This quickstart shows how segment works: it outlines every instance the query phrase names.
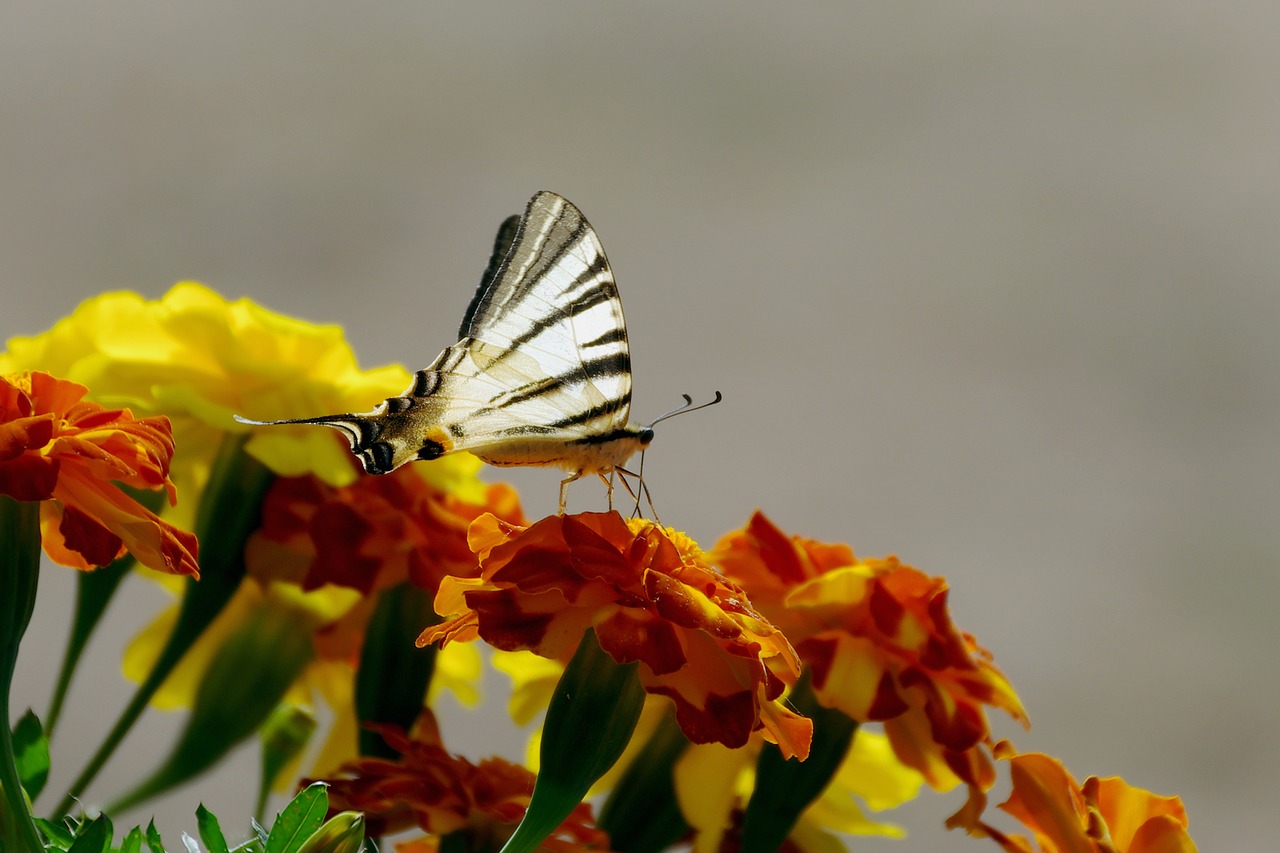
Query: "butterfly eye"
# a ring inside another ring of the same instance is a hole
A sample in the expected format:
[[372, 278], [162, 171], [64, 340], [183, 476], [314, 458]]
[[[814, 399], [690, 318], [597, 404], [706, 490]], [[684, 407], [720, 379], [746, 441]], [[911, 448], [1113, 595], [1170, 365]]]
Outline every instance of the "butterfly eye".
[[655, 434], [654, 429], [646, 427], [641, 430], [639, 434], [639, 441], [642, 447], [646, 447], [653, 441]]

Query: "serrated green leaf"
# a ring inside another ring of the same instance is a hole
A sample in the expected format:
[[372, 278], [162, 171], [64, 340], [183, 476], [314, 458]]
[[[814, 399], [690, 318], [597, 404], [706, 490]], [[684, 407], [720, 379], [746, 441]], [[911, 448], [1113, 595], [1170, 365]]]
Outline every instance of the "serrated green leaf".
[[76, 839], [69, 849], [69, 853], [104, 853], [109, 850], [112, 837], [112, 827], [110, 821], [105, 814], [101, 814], [89, 824], [82, 824], [78, 831]]
[[201, 802], [196, 811], [197, 825], [200, 837], [209, 853], [229, 853], [229, 849], [217, 817], [207, 810]]
[[161, 837], [152, 819], [149, 824], [145, 832], [145, 839], [150, 853], [166, 853]]
[[74, 834], [67, 826], [60, 822], [51, 821], [37, 817], [32, 817], [35, 823], [50, 844], [56, 849], [66, 851], [74, 841]]
[[272, 827], [265, 846], [265, 853], [295, 853], [302, 845], [323, 823], [328, 807], [327, 784], [316, 782], [297, 794], [289, 804], [281, 811]]
[[119, 849], [119, 853], [140, 853], [143, 839], [142, 829], [136, 826], [126, 834]]
[[43, 789], [48, 777], [50, 766], [49, 746], [39, 720], [33, 712], [29, 710], [20, 719], [13, 730], [13, 742], [14, 756], [21, 783], [29, 798], [34, 801]]

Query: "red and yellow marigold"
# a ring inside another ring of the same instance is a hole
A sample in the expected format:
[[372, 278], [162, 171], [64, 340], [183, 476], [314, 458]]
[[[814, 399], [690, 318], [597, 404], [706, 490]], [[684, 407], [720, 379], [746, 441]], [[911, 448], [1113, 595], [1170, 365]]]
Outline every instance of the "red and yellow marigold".
[[482, 566], [479, 578], [445, 578], [434, 608], [447, 619], [423, 632], [419, 644], [480, 639], [507, 652], [526, 648], [544, 657], [567, 662], [587, 629], [594, 629], [602, 649], [621, 664], [639, 660], [640, 682], [649, 693], [668, 696], [675, 704], [678, 724], [691, 742], [743, 746], [753, 731], [761, 730], [788, 755], [806, 756], [812, 729], [808, 721], [785, 708], [780, 695], [800, 674], [799, 662], [787, 638], [754, 610], [743, 589], [716, 570], [690, 539], [643, 520], [625, 521], [616, 513], [585, 513], [574, 516], [553, 516], [524, 529], [484, 515], [471, 526], [470, 543]]
[[837, 708], [860, 722], [882, 721], [895, 753], [904, 764], [921, 772], [932, 787], [943, 791], [962, 781], [969, 787], [969, 801], [951, 820], [952, 825], [973, 826], [985, 805], [985, 792], [994, 782], [986, 707], [1000, 708], [1025, 725], [1027, 717], [1013, 689], [973, 637], [953, 626], [947, 606], [948, 588], [945, 579], [928, 576], [894, 557], [859, 560], [849, 548], [785, 535], [758, 511], [743, 530], [729, 535], [719, 543], [711, 556], [730, 577], [750, 589], [762, 612], [785, 632], [810, 670], [816, 695], [825, 706]]
[[43, 550], [56, 562], [84, 570], [103, 566], [129, 552], [142, 564], [167, 573], [198, 576], [196, 537], [167, 524], [117, 487], [117, 483], [137, 489], [166, 490], [170, 503], [176, 502], [176, 493], [168, 472], [174, 446], [169, 421], [162, 417], [135, 419], [128, 409], [109, 409], [84, 400], [87, 387], [43, 372], [27, 371], [0, 376], [0, 493], [21, 501], [40, 501]]
[[[475, 836], [480, 843], [506, 837], [525, 816], [536, 777], [530, 770], [495, 757], [474, 764], [445, 750], [434, 718], [428, 711], [421, 716], [411, 737], [396, 726], [371, 726], [401, 755], [395, 760], [365, 757], [346, 763], [328, 779], [330, 813], [353, 809], [365, 813], [371, 837], [400, 832], [416, 827], [433, 836], [402, 843], [398, 850], [425, 853], [438, 849], [439, 838], [461, 830]], [[541, 848], [556, 853], [609, 849], [608, 836], [593, 825], [591, 806], [580, 803]]]

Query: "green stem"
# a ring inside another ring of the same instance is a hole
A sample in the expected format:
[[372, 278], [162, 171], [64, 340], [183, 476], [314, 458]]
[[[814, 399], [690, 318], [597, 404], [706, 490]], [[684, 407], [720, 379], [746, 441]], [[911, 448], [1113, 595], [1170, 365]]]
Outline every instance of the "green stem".
[[39, 853], [43, 848], [39, 833], [32, 819], [16, 765], [10, 718], [10, 690], [20, 643], [33, 613], [38, 583], [40, 553], [39, 502], [19, 502], [0, 494], [0, 842], [7, 848], [17, 843], [31, 853]]
[[75, 615], [47, 715], [46, 735], [51, 738], [59, 718], [71, 680], [87, 642], [120, 582], [135, 562], [129, 554], [108, 566], [91, 572], [78, 572]]
[[[123, 579], [136, 563], [132, 555], [126, 554], [105, 567], [91, 571], [77, 573], [77, 587], [74, 617], [48, 712], [44, 724], [46, 737], [52, 739], [72, 679], [81, 656], [90, 638]], [[149, 510], [159, 513], [165, 504], [166, 494], [164, 490], [143, 490], [117, 484], [120, 489]]]
[[70, 787], [54, 812], [55, 817], [69, 813], [75, 801], [89, 786], [141, 715], [154, 695], [186, 653], [231, 598], [244, 575], [243, 549], [248, 536], [259, 526], [262, 501], [273, 476], [266, 467], [243, 452], [244, 437], [226, 435], [201, 498], [195, 531], [200, 543], [201, 581], [187, 580], [178, 620], [148, 676], [140, 685], [97, 751]]

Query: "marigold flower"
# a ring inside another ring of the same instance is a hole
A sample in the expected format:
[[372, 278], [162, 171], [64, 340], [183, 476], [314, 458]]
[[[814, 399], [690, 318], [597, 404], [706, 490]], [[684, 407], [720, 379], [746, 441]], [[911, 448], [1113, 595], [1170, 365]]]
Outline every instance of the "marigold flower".
[[[33, 369], [47, 370], [90, 387], [92, 399], [107, 406], [128, 407], [137, 414], [169, 416], [183, 452], [174, 463], [173, 478], [183, 496], [199, 495], [210, 460], [225, 433], [249, 431], [232, 419], [235, 413], [267, 420], [333, 411], [360, 410], [405, 386], [409, 374], [398, 365], [362, 372], [338, 325], [316, 325], [271, 312], [247, 299], [230, 302], [203, 285], [183, 281], [158, 300], [148, 300], [133, 292], [111, 292], [89, 299], [42, 335], [12, 338], [0, 358], [0, 372]], [[245, 449], [278, 474], [291, 476], [312, 472], [336, 484], [353, 481], [356, 472], [340, 436], [302, 428], [252, 431]], [[189, 529], [194, 506], [189, 502], [178, 508], [180, 525]]]
[[799, 659], [783, 634], [753, 610], [743, 589], [719, 573], [688, 538], [639, 519], [629, 523], [615, 512], [550, 517], [524, 529], [484, 515], [471, 526], [470, 541], [483, 569], [478, 578], [444, 578], [434, 608], [447, 619], [423, 632], [418, 644], [480, 638], [502, 650], [528, 649], [544, 657], [566, 662], [587, 629], [594, 628], [602, 649], [620, 663], [640, 661], [639, 676], [646, 691], [672, 698], [680, 727], [693, 743], [717, 742], [733, 748], [744, 745], [753, 731], [760, 729], [788, 755], [807, 755], [811, 728], [807, 720], [787, 710], [779, 699], [785, 687], [799, 676]]
[[[344, 764], [328, 781], [330, 812], [356, 810], [364, 813], [369, 824], [369, 835], [375, 837], [417, 827], [437, 837], [465, 829], [482, 839], [505, 838], [524, 816], [536, 778], [528, 769], [494, 757], [475, 764], [449, 753], [442, 744], [433, 715], [424, 712], [411, 737], [396, 726], [373, 726], [401, 756], [395, 761], [366, 757]], [[559, 853], [609, 849], [608, 836], [593, 825], [591, 806], [581, 803], [542, 848]], [[438, 839], [420, 839], [398, 847], [402, 850], [433, 851]]]
[[482, 513], [493, 513], [514, 525], [524, 522], [517, 493], [505, 483], [482, 487], [482, 500], [470, 501], [440, 489], [424, 477], [423, 466], [407, 466], [383, 477], [361, 477], [348, 486], [334, 487], [315, 477], [280, 478], [273, 484], [264, 502], [262, 527], [248, 542], [246, 560], [251, 574], [295, 581], [308, 591], [330, 583], [366, 594], [408, 581], [434, 593], [445, 575], [478, 575], [480, 565], [468, 546], [467, 528]]
[[749, 588], [762, 611], [787, 633], [810, 672], [818, 700], [862, 722], [881, 721], [900, 761], [922, 773], [933, 788], [945, 791], [961, 781], [969, 786], [969, 800], [948, 824], [972, 826], [985, 807], [985, 792], [995, 780], [986, 745], [990, 740], [984, 705], [999, 708], [1026, 725], [1026, 715], [1013, 689], [975, 639], [954, 627], [947, 609], [948, 588], [944, 579], [929, 577], [893, 557], [865, 560], [856, 558], [850, 548], [785, 535], [758, 511], [743, 530], [723, 538], [712, 554], [728, 575]]
[[169, 462], [175, 448], [169, 422], [163, 417], [135, 419], [129, 410], [112, 410], [84, 400], [88, 389], [77, 383], [54, 377], [47, 373], [31, 371], [0, 376], [0, 493], [18, 500], [41, 501], [42, 544], [47, 555], [56, 562], [84, 570], [106, 565], [129, 551], [141, 564], [168, 573], [198, 576], [196, 537], [165, 523], [111, 482], [139, 489], [165, 489], [172, 504], [177, 497], [169, 476]]
[[[478, 563], [467, 545], [466, 528], [479, 513], [494, 512], [515, 522], [523, 519], [517, 498], [510, 486], [493, 485], [484, 490], [486, 501], [472, 504], [431, 484], [419, 469], [430, 466], [410, 466], [383, 477], [361, 477], [349, 486], [333, 487], [314, 477], [279, 478], [272, 483], [263, 504], [261, 528], [250, 537], [244, 554], [249, 578], [177, 667], [153, 700], [157, 707], [188, 707], [214, 653], [264, 597], [272, 608], [291, 614], [300, 630], [309, 631], [317, 658], [304, 669], [288, 700], [309, 708], [319, 695], [333, 709], [336, 719], [315, 766], [323, 773], [352, 755], [356, 731], [351, 682], [378, 593], [408, 580], [433, 592], [446, 572], [478, 573]], [[463, 703], [475, 703], [481, 663], [472, 648], [460, 646], [438, 657], [431, 690], [451, 689]], [[126, 676], [140, 680], [150, 669], [176, 617], [177, 607], [170, 609], [134, 639], [125, 657]]]
[[[1012, 793], [999, 807], [1032, 830], [1041, 853], [1073, 853], [1077, 851], [1102, 851], [1106, 853], [1193, 853], [1197, 849], [1187, 832], [1188, 820], [1182, 801], [1177, 796], [1163, 797], [1131, 786], [1119, 777], [1090, 777], [1080, 786], [1057, 758], [1039, 753], [1017, 754], [1008, 742], [996, 745], [996, 757], [1010, 761]], [[1033, 853], [1029, 840], [1022, 836], [1009, 836], [984, 823], [979, 828], [1011, 853]]]

